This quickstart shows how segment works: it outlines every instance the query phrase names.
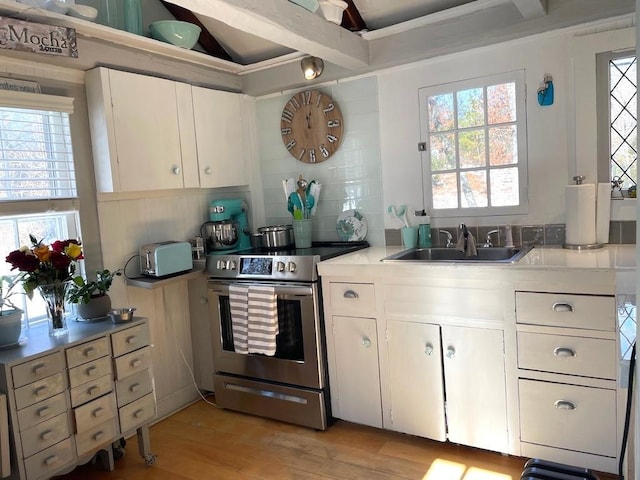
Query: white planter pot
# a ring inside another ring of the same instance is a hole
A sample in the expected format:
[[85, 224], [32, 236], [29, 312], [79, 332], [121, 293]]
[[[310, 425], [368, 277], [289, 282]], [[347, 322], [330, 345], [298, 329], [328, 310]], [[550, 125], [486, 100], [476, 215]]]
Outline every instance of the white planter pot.
[[76, 309], [78, 317], [83, 320], [106, 319], [108, 313], [111, 309], [111, 301], [109, 295], [105, 293], [105, 295], [91, 298], [88, 304], [77, 304]]
[[319, 0], [319, 4], [320, 10], [325, 19], [333, 23], [340, 25], [342, 21], [343, 11], [348, 7], [347, 3], [341, 0]]
[[22, 320], [23, 311], [19, 309], [15, 309], [13, 310], [4, 310], [0, 316], [0, 347], [15, 344], [19, 341], [22, 325], [21, 319]]

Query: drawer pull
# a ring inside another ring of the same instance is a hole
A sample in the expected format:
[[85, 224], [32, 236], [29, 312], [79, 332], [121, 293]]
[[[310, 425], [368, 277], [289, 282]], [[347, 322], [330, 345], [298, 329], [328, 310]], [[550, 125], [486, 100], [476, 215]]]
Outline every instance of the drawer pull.
[[566, 347], [556, 347], [553, 352], [554, 356], [561, 357], [576, 357], [576, 353], [573, 349]]
[[429, 343], [425, 345], [424, 353], [429, 356], [431, 356], [433, 353], [433, 346]]
[[138, 341], [137, 337], [134, 334], [133, 336], [129, 336], [126, 340], [126, 341], [128, 344], [133, 345], [137, 343]]
[[36, 375], [40, 375], [46, 373], [47, 368], [46, 365], [47, 364], [41, 363], [40, 364], [34, 365], [32, 369], [33, 374]]
[[555, 312], [573, 312], [575, 311], [574, 307], [571, 303], [565, 302], [555, 302], [552, 306], [552, 310]]
[[105, 434], [103, 431], [99, 431], [93, 435], [93, 440], [97, 442], [98, 441], [103, 440], [101, 439], [105, 438]]
[[55, 465], [58, 461], [58, 458], [55, 454], [44, 459], [43, 464], [48, 467]]
[[359, 295], [353, 290], [349, 289], [344, 292], [343, 297], [349, 299], [355, 299], [359, 298]]
[[363, 347], [368, 349], [369, 348], [372, 346], [370, 339], [365, 337], [365, 338], [362, 339], [362, 345]]
[[141, 408], [133, 413], [133, 416], [136, 418], [141, 418], [144, 414], [144, 408]]
[[36, 388], [35, 387], [34, 394], [36, 396], [40, 396], [45, 395], [48, 391], [49, 390], [47, 386], [45, 385], [43, 385]]
[[129, 389], [130, 391], [130, 392], [134, 393], [138, 391], [140, 386], [139, 382], [134, 384], [132, 384]]
[[451, 346], [450, 345], [447, 349], [446, 356], [450, 359], [454, 359], [455, 357], [455, 348]]
[[94, 410], [93, 409], [92, 415], [97, 418], [103, 415], [105, 409], [101, 407]]
[[49, 407], [43, 407], [37, 410], [37, 414], [39, 417], [43, 417], [47, 416], [49, 411]]
[[100, 387], [94, 385], [90, 387], [89, 387], [87, 391], [88, 395], [93, 396], [96, 394], [100, 392]]
[[47, 430], [43, 432], [40, 434], [41, 440], [45, 441], [49, 439], [53, 436], [53, 431], [49, 430]]
[[568, 410], [574, 410], [577, 408], [575, 403], [571, 402], [572, 401], [561, 400], [557, 400], [554, 404], [557, 409]]
[[88, 357], [95, 355], [95, 348], [92, 346], [87, 348], [84, 350], [84, 354], [87, 358]]
[[131, 361], [130, 364], [132, 368], [137, 368], [141, 366], [142, 364], [142, 360], [137, 358]]
[[97, 369], [95, 366], [91, 366], [86, 369], [86, 375], [88, 376], [92, 376], [96, 374], [97, 373]]

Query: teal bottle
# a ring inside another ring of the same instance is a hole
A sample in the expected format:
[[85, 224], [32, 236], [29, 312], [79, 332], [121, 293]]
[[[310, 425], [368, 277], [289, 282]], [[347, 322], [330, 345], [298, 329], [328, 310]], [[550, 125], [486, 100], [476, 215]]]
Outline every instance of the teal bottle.
[[141, 0], [124, 0], [124, 29], [128, 32], [140, 35], [144, 35], [142, 13], [142, 5]]

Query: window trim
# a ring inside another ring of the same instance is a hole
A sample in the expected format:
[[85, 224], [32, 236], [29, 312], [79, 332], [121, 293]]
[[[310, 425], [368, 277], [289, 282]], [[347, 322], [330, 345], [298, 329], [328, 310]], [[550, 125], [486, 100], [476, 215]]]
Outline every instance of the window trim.
[[[420, 141], [425, 142], [428, 137], [427, 117], [424, 113], [427, 96], [453, 92], [470, 88], [475, 88], [511, 82], [515, 82], [518, 136], [518, 163], [519, 205], [515, 206], [487, 207], [444, 209], [433, 209], [430, 158], [428, 148], [421, 153], [421, 167], [424, 199], [424, 204], [432, 217], [439, 218], [462, 217], [477, 217], [528, 214], [528, 179], [527, 118], [526, 81], [525, 70], [512, 71], [430, 86], [419, 88], [420, 136]], [[460, 168], [456, 168], [456, 172], [460, 172]], [[492, 171], [487, 165], [487, 171]]]

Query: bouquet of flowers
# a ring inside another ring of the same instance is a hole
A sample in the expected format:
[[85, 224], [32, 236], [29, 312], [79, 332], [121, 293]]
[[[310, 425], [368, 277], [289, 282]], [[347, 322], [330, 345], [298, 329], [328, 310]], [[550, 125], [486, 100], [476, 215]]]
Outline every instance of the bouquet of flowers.
[[76, 270], [76, 262], [84, 258], [80, 242], [72, 239], [56, 241], [49, 245], [43, 243], [30, 234], [31, 247], [24, 246], [9, 253], [5, 260], [12, 266], [11, 271], [16, 269], [23, 273], [20, 278], [25, 292], [30, 299], [33, 297], [33, 292], [38, 286], [57, 284], [71, 280]]

